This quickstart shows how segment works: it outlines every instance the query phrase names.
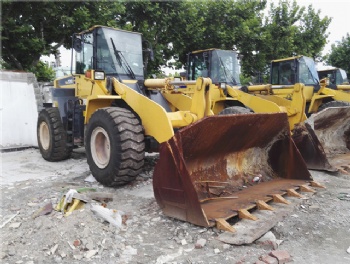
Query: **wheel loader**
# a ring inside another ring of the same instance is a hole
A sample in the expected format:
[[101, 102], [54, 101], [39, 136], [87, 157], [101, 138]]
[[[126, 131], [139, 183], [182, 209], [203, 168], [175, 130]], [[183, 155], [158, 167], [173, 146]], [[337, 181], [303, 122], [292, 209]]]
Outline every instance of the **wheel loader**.
[[[340, 89], [341, 88], [350, 88], [348, 87], [341, 87], [344, 85], [349, 85], [349, 81], [347, 75], [347, 74], [344, 69], [338, 68], [333, 67], [331, 68], [322, 70], [318, 70], [318, 75], [320, 80], [326, 78], [330, 79], [329, 80], [329, 87], [332, 88], [339, 88], [336, 86], [341, 85]], [[346, 90], [350, 90], [348, 89], [343, 89]]]
[[[291, 98], [293, 91], [287, 85], [301, 82], [305, 84], [304, 92], [307, 107], [306, 112], [309, 117], [308, 121], [313, 127], [317, 136], [321, 143], [327, 155], [331, 157], [334, 163], [338, 164], [338, 168], [344, 168], [349, 171], [350, 165], [350, 160], [349, 156], [350, 150], [350, 94], [348, 85], [329, 86], [330, 79], [326, 78], [319, 80], [314, 60], [305, 56], [297, 56], [289, 58], [271, 61], [271, 82], [274, 93], [285, 98]], [[337, 154], [345, 154], [344, 156], [333, 157]]]
[[55, 80], [52, 90], [52, 104], [44, 104], [44, 108], [39, 114], [37, 127], [38, 145], [43, 158], [49, 161], [57, 161], [69, 158], [74, 148], [85, 146], [88, 165], [95, 179], [106, 186], [117, 186], [129, 183], [137, 177], [142, 169], [146, 152], [159, 151], [159, 160], [154, 168], [153, 183], [155, 198], [166, 215], [206, 227], [215, 226], [225, 230], [234, 231], [228, 220], [234, 217], [246, 217], [250, 215], [248, 210], [269, 208], [267, 201], [286, 202], [283, 195], [295, 195], [296, 191], [310, 190], [310, 186], [316, 186], [300, 154], [296, 148], [291, 137], [286, 113], [260, 114], [216, 115], [210, 106], [212, 94], [225, 93], [222, 88], [211, 91], [214, 87], [210, 78], [199, 77], [194, 81], [173, 81], [166, 79], [145, 79], [145, 63], [153, 51], [140, 34], [103, 26], [95, 26], [87, 30], [73, 35], [73, 46], [76, 54], [75, 71], [72, 75]]
[[[318, 75], [320, 80], [327, 78], [329, 80], [326, 87], [335, 90], [336, 94], [335, 95], [336, 100], [341, 100], [349, 103], [350, 106], [350, 98], [343, 94], [346, 93], [350, 94], [350, 86], [348, 78], [346, 73], [343, 69], [339, 68], [332, 68], [330, 69], [324, 70], [320, 70], [318, 71]], [[343, 102], [342, 103], [341, 101], [340, 106], [342, 106]]]
[[[288, 88], [291, 92], [291, 97], [287, 99], [277, 95], [275, 95], [271, 85], [260, 85], [242, 86], [240, 82], [239, 75], [238, 55], [235, 51], [215, 49], [208, 49], [204, 50], [200, 50], [189, 53], [187, 64], [188, 66], [186, 75], [189, 80], [195, 80], [199, 76], [210, 77], [213, 83], [211, 109], [216, 114], [258, 113], [277, 113], [282, 112], [287, 114], [289, 125], [298, 148], [302, 155], [309, 169], [335, 171], [336, 169], [330, 165], [322, 146], [314, 132], [310, 126], [303, 123], [307, 118], [305, 113], [306, 101], [303, 84], [297, 84], [289, 85]], [[223, 93], [219, 94], [219, 87], [223, 88]]]

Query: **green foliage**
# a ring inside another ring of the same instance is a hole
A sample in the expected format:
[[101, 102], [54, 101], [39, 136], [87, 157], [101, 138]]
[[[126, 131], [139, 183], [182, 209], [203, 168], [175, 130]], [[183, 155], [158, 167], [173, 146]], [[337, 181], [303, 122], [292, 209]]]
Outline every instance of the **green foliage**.
[[175, 37], [173, 39], [174, 50], [178, 53], [179, 61], [184, 64], [186, 63], [186, 54], [192, 51], [211, 48], [232, 49], [235, 45], [241, 52], [241, 47], [254, 41], [249, 40], [252, 36], [260, 30], [254, 27], [260, 23], [260, 19], [258, 15], [265, 7], [267, 1], [217, 1], [211, 0], [209, 1], [185, 1], [182, 8], [178, 13], [178, 20], [173, 29]]
[[299, 22], [298, 29], [296, 32], [294, 39], [295, 46], [298, 48], [299, 54], [309, 56], [317, 60], [321, 58], [321, 52], [323, 48], [327, 42], [327, 38], [329, 34], [326, 32], [330, 23], [332, 19], [327, 17], [320, 19], [320, 9], [316, 12], [310, 5], [307, 11], [301, 18]]
[[[244, 78], [261, 75], [266, 79], [268, 72], [269, 62], [273, 59], [287, 57], [300, 54], [317, 58], [326, 42], [327, 36], [326, 31], [331, 20], [329, 17], [320, 18], [320, 12], [314, 10], [310, 5], [307, 9], [299, 7], [295, 1], [283, 0], [271, 5], [267, 17], [263, 12], [266, 7], [267, 0], [227, 0], [223, 1], [209, 0], [197, 0], [157, 1], [149, 0], [127, 1], [123, 0], [115, 1], [87, 1], [83, 2], [69, 1], [47, 1], [38, 2], [26, 2], [4, 1], [2, 5], [3, 23], [1, 29], [2, 57], [11, 69], [25, 70], [34, 67], [39, 61], [41, 55], [56, 54], [59, 46], [70, 48], [72, 34], [89, 28], [94, 25], [104, 25], [142, 33], [145, 40], [149, 41], [154, 51], [154, 61], [149, 61], [148, 66], [149, 77], [152, 74], [161, 75], [161, 66], [169, 66], [176, 70], [180, 70], [187, 61], [187, 54], [192, 51], [211, 48], [230, 49], [237, 48], [243, 58], [241, 65]], [[174, 58], [176, 62], [169, 62]]]
[[5, 61], [1, 58], [0, 59], [0, 70], [3, 70], [10, 69], [10, 65]]
[[38, 81], [42, 82], [46, 82], [53, 81], [55, 77], [55, 72], [52, 68], [42, 61], [39, 61], [36, 65], [29, 69], [28, 69], [29, 71], [34, 73]]
[[242, 74], [240, 74], [240, 79], [241, 85], [251, 85], [249, 84], [253, 83], [253, 77], [249, 76], [250, 77], [247, 77]]
[[347, 73], [349, 77], [350, 75], [350, 35], [348, 32], [346, 36], [347, 37], [343, 37], [341, 42], [334, 44], [331, 45], [331, 52], [326, 57], [326, 61], [329, 65], [340, 68], [344, 69]]
[[[256, 73], [262, 73], [264, 79], [268, 79], [267, 75], [269, 74], [268, 65], [271, 60], [299, 55], [311, 56], [315, 59], [321, 57], [321, 52], [326, 42], [328, 35], [326, 31], [331, 21], [328, 17], [320, 19], [320, 10], [316, 11], [309, 5], [306, 11], [304, 7], [299, 7], [295, 1], [280, 0], [277, 5], [271, 3], [268, 15], [265, 19], [264, 24], [259, 29], [259, 34], [260, 38], [256, 38], [256, 45], [254, 50], [248, 45], [241, 46], [243, 58], [243, 73], [246, 75], [256, 75]], [[256, 50], [255, 54], [251, 53]]]
[[2, 25], [1, 29], [2, 57], [8, 64], [10, 69], [27, 70], [33, 67], [39, 62], [40, 56], [45, 55], [56, 54], [58, 48], [62, 45], [67, 48], [71, 48], [71, 37], [73, 33], [82, 31], [96, 24], [116, 26], [118, 17], [116, 14], [120, 14], [124, 12], [124, 6], [121, 2], [98, 1], [77, 2], [73, 1], [63, 1], [59, 2], [53, 1], [22, 2], [14, 1], [6, 1], [2, 3]]

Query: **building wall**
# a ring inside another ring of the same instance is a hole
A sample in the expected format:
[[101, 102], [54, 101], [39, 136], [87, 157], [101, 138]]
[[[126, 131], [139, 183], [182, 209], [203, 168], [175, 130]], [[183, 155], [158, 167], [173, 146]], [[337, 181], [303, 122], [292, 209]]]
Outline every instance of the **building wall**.
[[0, 71], [0, 141], [0, 149], [3, 150], [15, 148], [29, 147], [32, 146], [37, 147], [36, 128], [38, 113], [37, 100], [42, 100], [40, 90], [34, 74], [32, 73], [4, 71]]

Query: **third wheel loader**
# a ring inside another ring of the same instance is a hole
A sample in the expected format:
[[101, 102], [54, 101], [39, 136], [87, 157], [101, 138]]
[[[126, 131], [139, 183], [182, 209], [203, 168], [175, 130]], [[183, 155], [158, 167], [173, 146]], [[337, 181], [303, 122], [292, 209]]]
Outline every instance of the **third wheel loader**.
[[271, 64], [271, 83], [274, 93], [281, 97], [288, 98], [292, 97], [293, 91], [289, 86], [298, 83], [304, 83], [304, 93], [306, 101], [306, 113], [309, 117], [308, 121], [314, 129], [317, 136], [329, 158], [340, 170], [350, 171], [350, 94], [348, 85], [343, 85], [335, 86], [330, 84], [331, 79], [327, 78], [320, 80], [319, 79], [314, 60], [308, 57], [302, 55], [278, 60], [273, 60]]
[[284, 195], [295, 195], [296, 191], [310, 190], [310, 185], [316, 185], [307, 168], [290, 135], [287, 113], [220, 115], [215, 114], [212, 108], [211, 94], [226, 94], [226, 89], [220, 88], [213, 90], [211, 78], [198, 77], [195, 81], [172, 82], [168, 80], [145, 79], [145, 63], [152, 54], [152, 49], [143, 38], [141, 34], [103, 26], [95, 26], [87, 30], [73, 35], [73, 45], [76, 55], [74, 71], [71, 75], [56, 79], [52, 91], [52, 102], [43, 105], [44, 109], [39, 113], [37, 129], [39, 149], [44, 159], [51, 161], [57, 161], [69, 158], [74, 148], [85, 146], [88, 164], [93, 176], [101, 183], [107, 186], [118, 186], [129, 183], [137, 177], [142, 169], [146, 152], [159, 151], [159, 160], [155, 166], [153, 178], [154, 195], [158, 203], [166, 215], [206, 227], [213, 226], [232, 231], [228, 219], [238, 216], [243, 217], [250, 214], [248, 210], [268, 208], [267, 203], [271, 201], [285, 202]]

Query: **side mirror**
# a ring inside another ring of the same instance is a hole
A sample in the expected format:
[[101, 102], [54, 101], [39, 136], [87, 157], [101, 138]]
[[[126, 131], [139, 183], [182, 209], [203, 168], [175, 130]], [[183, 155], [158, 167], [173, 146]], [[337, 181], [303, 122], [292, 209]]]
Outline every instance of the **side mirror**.
[[82, 43], [81, 39], [74, 36], [73, 43], [73, 48], [76, 52], [80, 53], [82, 50]]

